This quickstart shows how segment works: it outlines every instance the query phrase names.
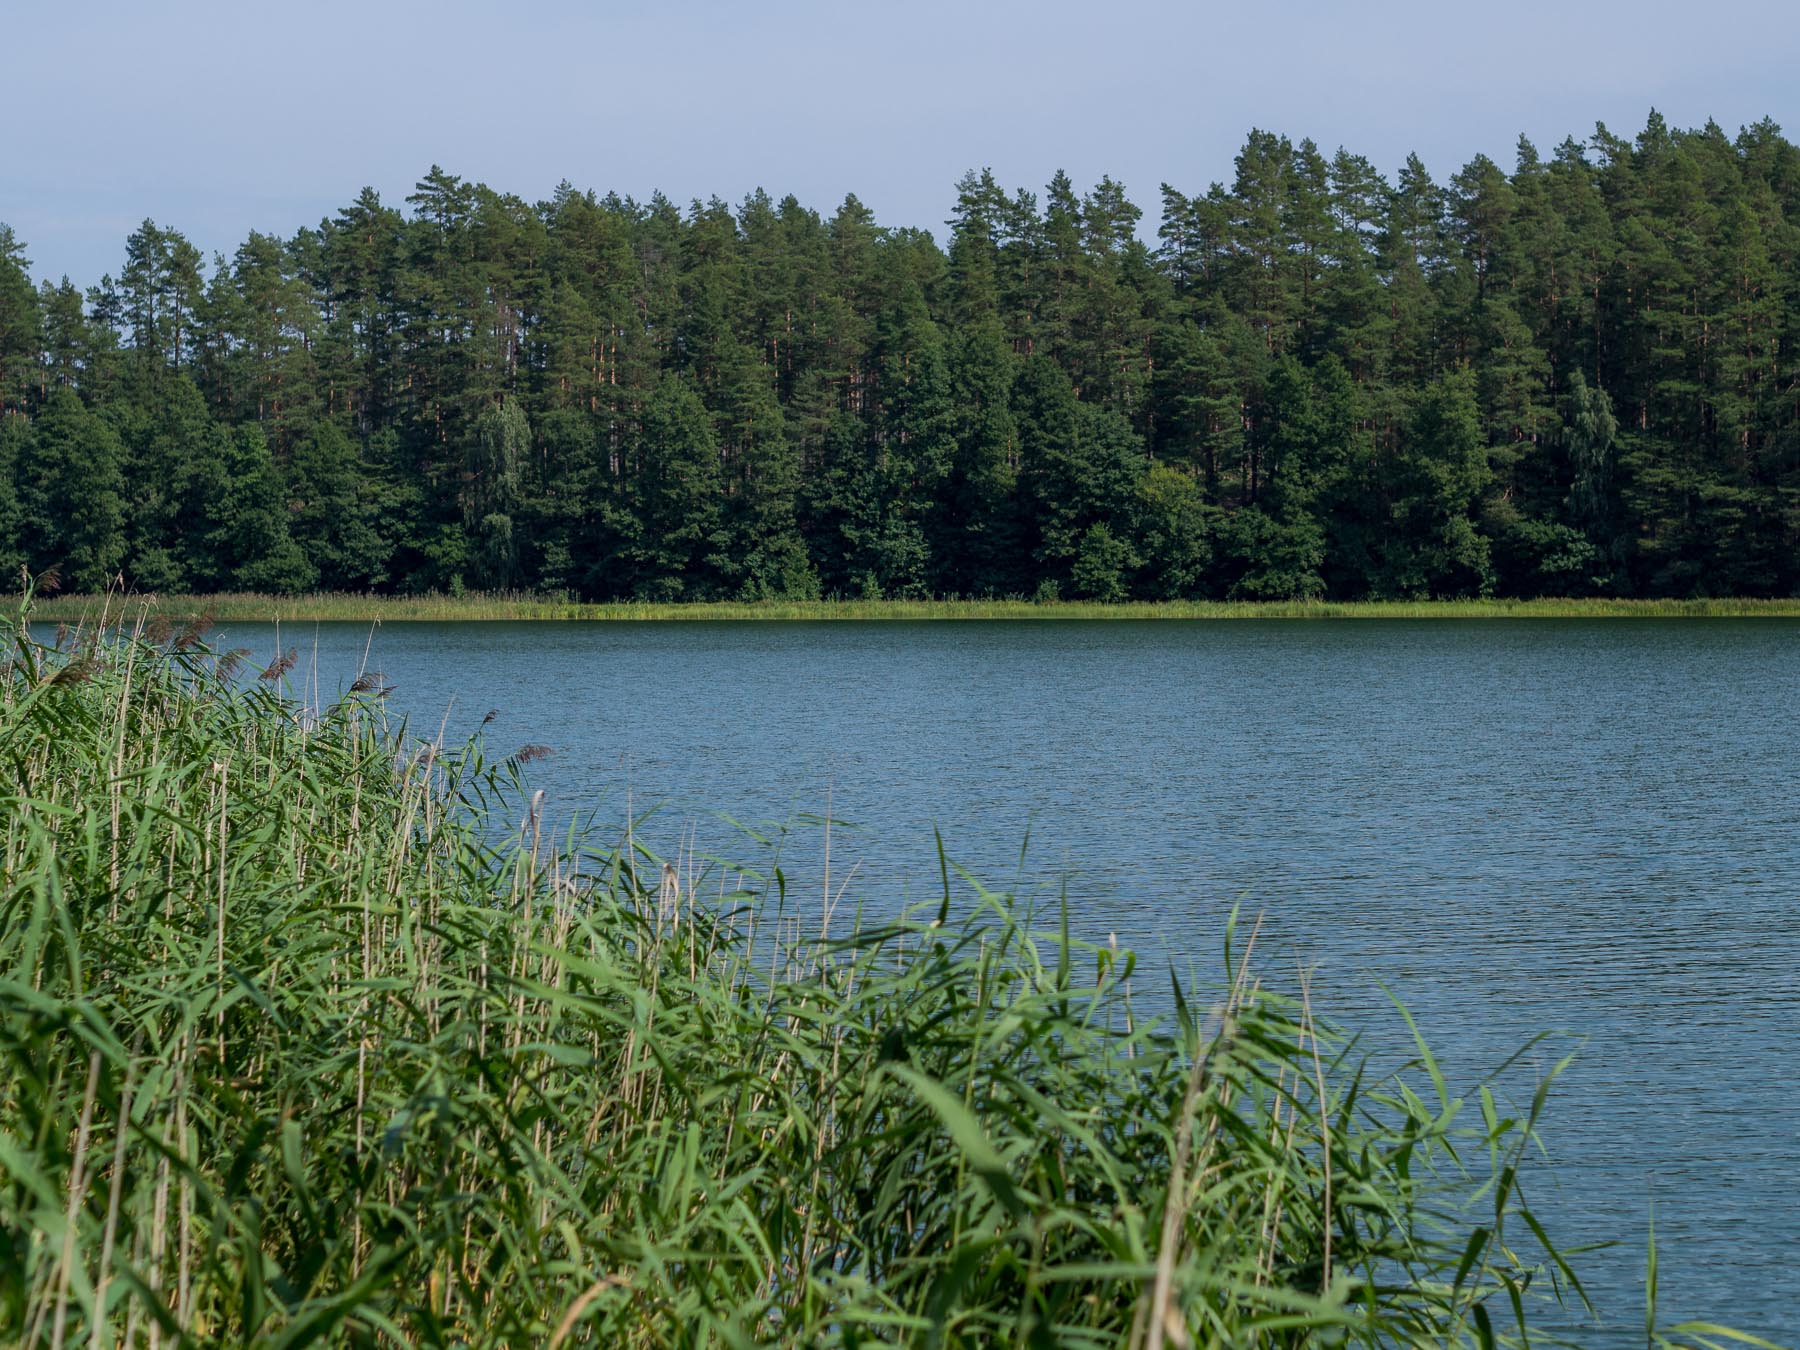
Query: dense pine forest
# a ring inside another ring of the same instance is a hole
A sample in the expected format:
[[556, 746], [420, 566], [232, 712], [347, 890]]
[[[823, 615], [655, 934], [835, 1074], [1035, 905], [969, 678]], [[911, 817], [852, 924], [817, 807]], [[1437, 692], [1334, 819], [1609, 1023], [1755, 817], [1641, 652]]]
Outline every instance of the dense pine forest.
[[27, 246], [0, 225], [0, 567], [59, 570], [65, 586], [151, 590], [537, 590], [647, 600], [1016, 595], [1089, 599], [1794, 594], [1800, 585], [1800, 156], [1775, 125], [1676, 131], [1655, 114], [1633, 141], [1600, 129], [1545, 156], [1522, 138], [1510, 173], [1483, 155], [1441, 183], [1414, 157], [1389, 182], [1366, 158], [1259, 131], [1248, 136], [1231, 181], [1191, 195], [1163, 185], [1154, 245], [1139, 207], [1109, 178], [1083, 194], [1061, 173], [1038, 195], [967, 174], [945, 236], [879, 225], [853, 196], [827, 218], [791, 198], [645, 203], [563, 187], [536, 205], [433, 168], [399, 209], [367, 189], [334, 216], [285, 240], [257, 233], [210, 264], [181, 232], [146, 221], [126, 241], [122, 268], [92, 288], [32, 279]]

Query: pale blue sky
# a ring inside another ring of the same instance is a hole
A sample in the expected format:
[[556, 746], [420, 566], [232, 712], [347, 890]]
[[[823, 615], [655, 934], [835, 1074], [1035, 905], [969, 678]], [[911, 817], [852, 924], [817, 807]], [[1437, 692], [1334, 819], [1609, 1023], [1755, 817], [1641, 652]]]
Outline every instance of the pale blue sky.
[[8, 52], [0, 85], [0, 215], [27, 243], [35, 277], [69, 275], [84, 287], [119, 265], [125, 236], [145, 215], [184, 231], [207, 253], [232, 250], [252, 227], [285, 235], [334, 211], [367, 183], [396, 205], [431, 163], [536, 201], [566, 177], [580, 188], [739, 200], [758, 184], [827, 212], [853, 190], [886, 222], [941, 230], [962, 171], [987, 164], [1007, 185], [1039, 188], [1062, 166], [1084, 187], [1106, 172], [1123, 181], [1153, 226], [1161, 180], [1193, 192], [1229, 175], [1244, 133], [1254, 125], [1367, 154], [1388, 174], [1415, 148], [1441, 181], [1479, 151], [1509, 166], [1520, 131], [1548, 147], [1601, 121], [1634, 135], [1653, 104], [1676, 126], [1716, 119], [1730, 131], [1766, 115], [1800, 135], [1800, 9], [1790, 0], [1572, 0], [1496, 3], [1276, 0], [1261, 4], [1135, 0], [923, 0], [879, 6], [804, 0], [493, 4], [439, 3], [58, 3], [3, 0], [0, 25]]

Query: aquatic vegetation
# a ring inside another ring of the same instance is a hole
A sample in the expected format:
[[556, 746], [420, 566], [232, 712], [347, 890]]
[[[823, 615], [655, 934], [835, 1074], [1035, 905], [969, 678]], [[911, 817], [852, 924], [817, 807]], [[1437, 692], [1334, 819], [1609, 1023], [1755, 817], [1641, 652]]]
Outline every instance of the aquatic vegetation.
[[[229, 681], [197, 634], [68, 635], [57, 649], [6, 623], [0, 749], [7, 767], [0, 860], [0, 1338], [35, 1344], [932, 1345], [1517, 1345], [1555, 1299], [1581, 1309], [1576, 1273], [1531, 1212], [1532, 1155], [1553, 1074], [1523, 1103], [1452, 1090], [1421, 1039], [1410, 1064], [1379, 1077], [1307, 996], [1258, 979], [1253, 923], [1226, 931], [1220, 988], [1186, 991], [1113, 949], [1071, 940], [1064, 911], [1032, 912], [943, 863], [942, 893], [899, 920], [853, 919], [842, 881], [800, 894], [778, 839], [742, 868], [657, 856], [635, 834], [555, 829], [503, 760], [413, 737], [382, 714], [380, 678], [346, 670], [340, 700], [308, 709], [284, 695], [281, 678]], [[1667, 1344], [1723, 1343], [1724, 1332], [1671, 1329]], [[1158, 1017], [1131, 987], [1157, 985]]]
[[59, 595], [38, 601], [37, 616], [44, 621], [97, 622], [109, 616], [115, 623], [147, 609], [165, 623], [460, 620], [730, 620], [1263, 619], [1800, 617], [1800, 599], [1498, 599], [1401, 601], [1132, 601], [1116, 603], [1014, 599], [958, 600], [840, 600], [704, 603], [586, 603], [563, 597], [515, 593], [401, 596], [319, 593], [293, 596], [242, 594], [136, 596], [127, 604], [112, 596]]

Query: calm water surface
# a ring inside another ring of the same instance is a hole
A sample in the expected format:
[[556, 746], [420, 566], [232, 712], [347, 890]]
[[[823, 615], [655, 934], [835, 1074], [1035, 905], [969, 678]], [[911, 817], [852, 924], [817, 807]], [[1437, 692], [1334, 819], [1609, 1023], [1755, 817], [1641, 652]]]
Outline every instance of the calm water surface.
[[[356, 675], [366, 647], [414, 723], [465, 735], [494, 707], [493, 750], [543, 742], [556, 752], [531, 770], [555, 817], [592, 809], [608, 822], [661, 802], [649, 830], [669, 852], [690, 824], [704, 848], [755, 857], [719, 816], [780, 822], [826, 811], [861, 828], [833, 835], [833, 872], [859, 864], [854, 890], [875, 907], [929, 895], [937, 885], [934, 824], [954, 858], [995, 883], [1027, 882], [1067, 876], [1076, 924], [1213, 976], [1229, 907], [1266, 911], [1261, 966], [1278, 983], [1300, 962], [1318, 966], [1315, 994], [1341, 1019], [1390, 1039], [1401, 1033], [1380, 984], [1408, 1003], [1463, 1086], [1547, 1028], [1570, 1033], [1505, 1080], [1522, 1105], [1534, 1073], [1579, 1044], [1581, 1054], [1553, 1097], [1546, 1132], [1557, 1170], [1531, 1197], [1566, 1241], [1620, 1236], [1626, 1245], [1581, 1261], [1604, 1314], [1642, 1341], [1642, 1235], [1654, 1204], [1666, 1313], [1713, 1316], [1791, 1343], [1800, 1320], [1800, 902], [1800, 621], [1441, 621], [1420, 622], [422, 624], [289, 626], [281, 635], [330, 695]], [[805, 830], [789, 845], [789, 874], [818, 876], [819, 833]], [[272, 631], [236, 625], [224, 640], [271, 651]]]

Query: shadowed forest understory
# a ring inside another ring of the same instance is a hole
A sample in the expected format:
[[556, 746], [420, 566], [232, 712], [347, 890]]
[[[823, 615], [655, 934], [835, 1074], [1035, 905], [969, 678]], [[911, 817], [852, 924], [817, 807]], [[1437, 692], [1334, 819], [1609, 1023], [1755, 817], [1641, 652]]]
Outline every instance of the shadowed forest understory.
[[399, 210], [366, 189], [335, 215], [286, 239], [256, 233], [210, 264], [182, 233], [147, 221], [127, 240], [123, 268], [90, 289], [31, 278], [27, 245], [0, 225], [0, 568], [59, 569], [65, 586], [162, 591], [534, 592], [655, 602], [1007, 596], [1096, 600], [1783, 596], [1800, 591], [1800, 152], [1767, 120], [1740, 132], [1672, 129], [1655, 113], [1634, 140], [1599, 129], [1544, 154], [1521, 139], [1510, 173], [1481, 155], [1441, 184], [1413, 157], [1390, 182], [1366, 158], [1252, 131], [1226, 184], [1189, 195], [1164, 185], [1154, 245], [1123, 186], [1106, 178], [1083, 195], [1061, 174], [1040, 194], [1007, 190], [985, 171], [964, 177], [946, 236], [880, 226], [853, 196], [827, 218], [789, 197], [673, 204], [561, 188], [536, 205], [433, 168]]

